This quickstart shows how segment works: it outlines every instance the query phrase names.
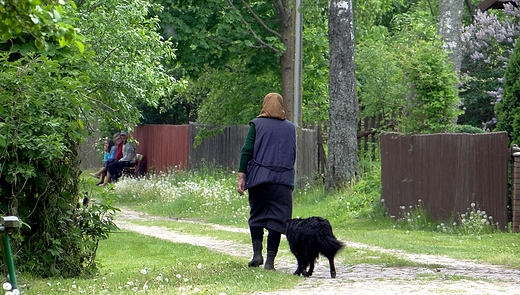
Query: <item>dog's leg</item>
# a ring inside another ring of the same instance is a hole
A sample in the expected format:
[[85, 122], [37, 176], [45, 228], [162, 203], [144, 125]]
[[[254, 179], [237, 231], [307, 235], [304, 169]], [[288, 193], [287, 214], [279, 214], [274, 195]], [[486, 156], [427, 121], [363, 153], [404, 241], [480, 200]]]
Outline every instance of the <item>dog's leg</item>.
[[328, 257], [329, 261], [330, 271], [331, 278], [336, 278], [336, 271], [334, 261], [334, 257]]
[[312, 276], [315, 264], [315, 261], [313, 260], [308, 261], [310, 262], [309, 264], [309, 268], [306, 272], [305, 271], [303, 275], [306, 277], [308, 277]]
[[301, 266], [301, 265], [298, 264], [297, 268], [294, 273], [294, 275], [300, 276], [303, 272], [303, 270]]
[[297, 260], [297, 268], [294, 273], [294, 275], [299, 275], [303, 274], [305, 267], [306, 267], [304, 258], [300, 255], [302, 254], [295, 254], [295, 256]]
[[311, 241], [308, 245], [307, 249], [305, 249], [305, 253], [304, 256], [307, 262], [306, 267], [308, 266], [308, 270], [302, 274], [306, 277], [308, 277], [312, 276], [315, 265], [315, 263], [319, 256], [318, 244], [315, 241]]

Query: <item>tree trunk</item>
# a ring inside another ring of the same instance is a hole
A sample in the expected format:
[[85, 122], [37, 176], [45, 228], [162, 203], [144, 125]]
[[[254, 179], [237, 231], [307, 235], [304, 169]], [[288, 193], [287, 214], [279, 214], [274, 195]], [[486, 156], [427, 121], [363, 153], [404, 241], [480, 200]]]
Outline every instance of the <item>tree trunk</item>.
[[292, 15], [293, 17], [292, 9], [293, 5], [292, 4], [293, 0], [284, 0], [282, 1], [273, 1], [278, 17], [279, 31], [281, 36], [281, 40], [285, 47], [285, 50], [280, 57], [282, 88], [282, 96], [284, 100], [284, 108], [286, 113], [287, 119], [296, 122], [294, 116], [294, 93], [293, 86], [294, 82], [293, 67], [294, 63], [293, 61], [294, 57], [293, 26]]
[[461, 55], [460, 48], [462, 25], [462, 13], [464, 2], [460, 0], [441, 0], [439, 6], [439, 13], [438, 34], [441, 35], [444, 41], [444, 48], [448, 51], [450, 60], [453, 64], [453, 68], [459, 77], [461, 65]]
[[329, 113], [330, 121], [330, 130], [328, 144], [328, 174], [326, 178], [325, 190], [329, 192], [347, 186], [349, 181], [356, 176], [358, 169], [358, 144], [357, 139], [358, 115], [358, 104], [355, 79], [354, 48], [354, 33], [352, 0], [331, 0], [329, 7], [329, 20], [328, 24], [329, 32], [330, 68], [330, 79], [329, 83], [330, 101]]

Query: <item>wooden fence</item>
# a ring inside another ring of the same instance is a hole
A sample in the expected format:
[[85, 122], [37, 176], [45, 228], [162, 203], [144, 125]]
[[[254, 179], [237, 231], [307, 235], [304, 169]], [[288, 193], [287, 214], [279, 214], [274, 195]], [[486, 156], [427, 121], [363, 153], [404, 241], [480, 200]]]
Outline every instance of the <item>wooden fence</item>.
[[[147, 172], [166, 172], [170, 169], [193, 169], [202, 164], [216, 165], [236, 170], [239, 164], [240, 152], [248, 131], [249, 126], [243, 125], [225, 126], [223, 133], [205, 139], [195, 147], [196, 136], [201, 125], [197, 124], [181, 125], [156, 125], [150, 124], [136, 127], [132, 135], [139, 143], [137, 147], [137, 152], [145, 156], [145, 168]], [[298, 159], [297, 166], [299, 178], [312, 179], [317, 169], [317, 157], [316, 130], [302, 129], [300, 135], [302, 144], [298, 148]], [[82, 169], [96, 169], [101, 167], [101, 159], [100, 153], [92, 146], [100, 140], [94, 136], [90, 142], [84, 143], [85, 148], [82, 149], [83, 159]]]
[[189, 157], [190, 145], [189, 147], [190, 130], [189, 125], [173, 125], [152, 124], [137, 126], [131, 135], [140, 143], [137, 147], [137, 152], [145, 156], [145, 172], [167, 172], [171, 169], [176, 169], [185, 170], [189, 164]]
[[492, 216], [495, 223], [503, 230], [507, 227], [510, 217], [508, 210], [508, 165], [510, 157], [507, 134], [503, 132], [479, 134], [439, 134], [404, 136], [396, 133], [382, 133], [381, 138], [382, 187], [382, 197], [390, 215], [397, 218], [402, 217], [404, 211], [409, 211], [410, 206], [414, 207], [421, 205], [435, 220], [444, 220], [464, 214], [473, 202], [477, 209], [486, 211], [488, 216]]
[[80, 151], [81, 161], [80, 168], [83, 170], [88, 170], [86, 169], [95, 170], [99, 169], [103, 166], [102, 159], [103, 157], [100, 151], [99, 137], [98, 133], [91, 136], [80, 145]]
[[520, 149], [517, 147], [513, 147], [513, 151], [514, 165], [512, 173], [512, 183], [511, 206], [511, 210], [512, 232], [520, 232]]
[[[136, 127], [133, 135], [141, 144], [138, 148], [138, 152], [148, 156], [147, 160], [152, 162], [146, 163], [147, 171], [166, 171], [170, 168], [175, 167], [183, 169], [190, 169], [202, 160], [206, 162], [214, 160], [218, 163], [226, 163], [226, 166], [238, 167], [238, 157], [229, 159], [229, 156], [239, 155], [241, 145], [235, 144], [245, 138], [248, 128], [246, 124], [239, 127], [226, 127], [222, 136], [206, 139], [198, 148], [194, 147], [195, 137], [197, 133], [196, 124], [187, 125], [144, 125]], [[323, 177], [326, 173], [327, 163], [324, 145], [328, 139], [328, 124], [320, 122], [314, 124], [310, 124], [308, 129], [304, 128], [300, 135], [303, 148], [299, 148], [298, 153], [300, 161], [297, 162], [298, 173], [307, 177], [313, 177], [319, 174]], [[81, 169], [99, 169], [102, 165], [102, 154], [99, 134], [95, 133], [81, 145], [81, 152], [82, 158]], [[357, 136], [360, 150], [370, 150], [374, 151], [378, 143], [377, 129], [380, 125], [381, 117], [361, 119]], [[153, 140], [165, 136], [172, 137], [170, 142]], [[179, 147], [175, 145], [189, 139], [187, 152], [185, 146]], [[175, 133], [169, 134], [174, 128], [178, 128]], [[189, 135], [181, 134], [186, 129]], [[181, 126], [179, 127], [160, 127], [162, 126]], [[230, 151], [224, 154], [220, 151]], [[218, 151], [212, 147], [219, 147]]]

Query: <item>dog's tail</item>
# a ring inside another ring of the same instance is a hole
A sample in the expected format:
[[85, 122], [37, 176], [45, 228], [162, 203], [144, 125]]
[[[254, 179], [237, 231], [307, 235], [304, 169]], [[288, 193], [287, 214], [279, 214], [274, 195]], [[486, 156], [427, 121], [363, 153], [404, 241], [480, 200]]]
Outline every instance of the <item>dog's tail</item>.
[[320, 250], [319, 252], [323, 255], [328, 258], [333, 257], [342, 249], [345, 247], [344, 243], [343, 243], [337, 239], [332, 235], [328, 235], [320, 237]]

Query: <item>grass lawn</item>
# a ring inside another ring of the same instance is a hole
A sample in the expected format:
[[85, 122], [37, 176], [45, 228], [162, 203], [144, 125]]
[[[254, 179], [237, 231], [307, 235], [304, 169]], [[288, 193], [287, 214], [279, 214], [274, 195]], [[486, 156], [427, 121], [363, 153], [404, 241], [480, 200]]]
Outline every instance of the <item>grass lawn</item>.
[[[286, 273], [247, 267], [248, 258], [226, 255], [193, 245], [174, 243], [127, 232], [114, 232], [108, 240], [101, 241], [97, 255], [99, 274], [94, 277], [70, 279], [38, 279], [22, 274], [18, 279], [23, 294], [129, 294], [133, 293], [162, 294], [248, 294], [258, 291], [272, 291], [295, 286], [303, 279]], [[457, 259], [463, 259], [500, 265], [520, 270], [520, 235], [493, 231], [457, 234], [456, 228], [450, 232], [437, 231], [429, 220], [428, 226], [421, 229], [416, 225], [412, 226], [394, 221], [383, 214], [379, 193], [373, 179], [367, 177], [371, 184], [364, 185], [363, 179], [351, 188], [326, 196], [320, 187], [299, 187], [294, 194], [294, 217], [322, 216], [330, 220], [336, 236], [343, 240], [419, 254], [443, 255]], [[163, 226], [175, 231], [233, 241], [239, 244], [249, 245], [250, 239], [247, 230], [248, 206], [247, 195], [241, 196], [235, 192], [236, 177], [233, 173], [219, 170], [213, 174], [192, 172], [174, 172], [169, 175], [154, 175], [138, 180], [124, 180], [105, 188], [99, 188], [94, 185], [96, 181], [85, 172], [84, 190], [97, 200], [163, 217], [187, 219], [239, 228], [239, 232], [219, 230], [206, 224], [177, 222], [162, 220], [135, 221], [136, 224]], [[337, 255], [347, 265], [370, 264], [389, 266], [423, 266], [432, 268], [436, 265], [424, 265], [401, 259], [393, 254], [347, 248]], [[283, 241], [280, 247], [282, 255], [290, 255], [287, 244]]]
[[59, 279], [20, 279], [20, 286], [27, 284], [29, 289], [22, 288], [22, 293], [27, 295], [46, 294], [131, 294], [135, 293], [158, 294], [242, 294], [259, 291], [273, 291], [278, 289], [282, 286], [289, 288], [295, 285], [302, 279], [282, 272], [268, 271], [261, 268], [247, 268], [247, 259], [234, 257], [213, 252], [203, 247], [174, 243], [133, 233], [118, 232], [111, 235], [109, 239], [101, 242], [98, 251], [98, 264], [101, 272], [93, 278]]

